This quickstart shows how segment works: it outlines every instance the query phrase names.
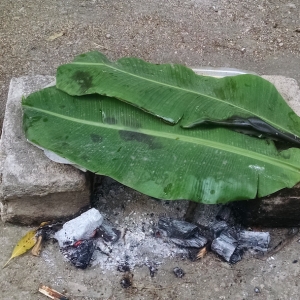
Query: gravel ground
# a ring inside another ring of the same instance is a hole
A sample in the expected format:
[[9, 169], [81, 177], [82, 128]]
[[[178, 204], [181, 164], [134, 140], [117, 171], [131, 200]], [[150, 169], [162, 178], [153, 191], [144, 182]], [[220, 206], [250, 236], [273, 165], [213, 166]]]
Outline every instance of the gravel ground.
[[[103, 0], [79, 1], [64, 0], [42, 1], [0, 0], [0, 124], [2, 124], [9, 82], [12, 77], [37, 74], [54, 75], [58, 65], [69, 61], [77, 54], [92, 50], [100, 50], [113, 60], [125, 56], [136, 56], [155, 63], [170, 62], [179, 63], [194, 67], [206, 66], [243, 68], [262, 74], [282, 75], [294, 78], [300, 82], [300, 1], [272, 0], [257, 1], [235, 0], [197, 0], [181, 1], [177, 0], [153, 1], [138, 0], [124, 1]], [[0, 294], [3, 299], [46, 299], [37, 292], [38, 284], [43, 283], [61, 291], [65, 289], [72, 299], [261, 299], [299, 299], [298, 283], [300, 270], [299, 244], [297, 239], [267, 261], [248, 258], [232, 267], [221, 262], [212, 255], [208, 255], [204, 260], [195, 262], [171, 260], [162, 265], [154, 278], [150, 278], [148, 268], [137, 268], [134, 273], [134, 289], [123, 290], [119, 284], [122, 274], [115, 272], [104, 273], [96, 267], [83, 271], [75, 269], [64, 261], [55, 244], [47, 244], [40, 260], [27, 256], [17, 260], [1, 272]], [[29, 229], [1, 223], [1, 263], [5, 262], [18, 238]], [[174, 277], [171, 270], [176, 266], [181, 266], [186, 272], [186, 277], [179, 279]], [[147, 207], [137, 204], [137, 213], [144, 211]]]

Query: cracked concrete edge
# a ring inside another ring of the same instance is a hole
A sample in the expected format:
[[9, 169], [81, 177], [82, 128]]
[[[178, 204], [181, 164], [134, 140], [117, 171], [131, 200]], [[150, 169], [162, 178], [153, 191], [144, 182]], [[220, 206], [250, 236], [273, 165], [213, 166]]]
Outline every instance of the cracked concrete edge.
[[50, 160], [44, 155], [43, 151], [28, 143], [24, 135], [22, 127], [22, 115], [21, 100], [23, 96], [27, 96], [31, 93], [40, 89], [54, 84], [55, 80], [54, 76], [47, 76], [38, 75], [34, 76], [26, 76], [12, 79], [10, 85], [0, 144], [0, 170], [1, 174], [0, 187], [0, 208], [2, 221], [5, 221], [26, 224], [37, 223], [42, 215], [48, 220], [53, 220], [59, 218], [65, 218], [75, 214], [84, 207], [87, 207], [90, 203], [90, 181], [88, 175], [69, 165], [58, 164]]

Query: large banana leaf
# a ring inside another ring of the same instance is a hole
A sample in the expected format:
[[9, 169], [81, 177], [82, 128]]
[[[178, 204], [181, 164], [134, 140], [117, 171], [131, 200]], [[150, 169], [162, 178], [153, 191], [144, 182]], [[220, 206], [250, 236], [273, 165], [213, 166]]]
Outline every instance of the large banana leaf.
[[[115, 97], [142, 109], [175, 125], [178, 121], [184, 127], [189, 127], [206, 122], [215, 123], [219, 125], [232, 123], [231, 119], [248, 122], [249, 117], [260, 122], [260, 129], [265, 127], [261, 121], [265, 122], [271, 128], [277, 128], [279, 132], [287, 133], [288, 137], [286, 140], [293, 139], [299, 140], [295, 136], [300, 136], [300, 119], [287, 104], [272, 84], [258, 76], [248, 74], [218, 79], [211, 77], [197, 75], [191, 70], [181, 65], [171, 64], [159, 65], [151, 64], [137, 58], [123, 58], [115, 62], [111, 62], [102, 54], [98, 52], [91, 52], [77, 56], [73, 62], [59, 67], [57, 71], [57, 87], [71, 95], [83, 95], [97, 93], [108, 96]], [[279, 136], [274, 131], [273, 136]]]
[[139, 109], [113, 98], [96, 95], [73, 97], [52, 87], [32, 94], [23, 100], [24, 120], [24, 129], [27, 137], [31, 142], [50, 150], [93, 172], [110, 176], [122, 183], [148, 195], [162, 199], [186, 199], [206, 203], [216, 203], [267, 195], [285, 187], [291, 187], [300, 181], [300, 150], [293, 148], [281, 152], [277, 151], [273, 143], [244, 135], [223, 128], [209, 129], [184, 129], [178, 124], [171, 126], [161, 120]]

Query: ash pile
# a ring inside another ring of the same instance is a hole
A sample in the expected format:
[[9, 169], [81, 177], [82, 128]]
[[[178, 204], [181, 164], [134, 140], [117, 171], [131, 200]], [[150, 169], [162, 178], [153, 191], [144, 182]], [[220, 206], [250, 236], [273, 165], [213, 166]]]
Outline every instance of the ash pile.
[[97, 208], [92, 208], [78, 217], [64, 224], [63, 228], [55, 234], [54, 238], [58, 240], [61, 252], [75, 266], [83, 269], [89, 266], [100, 266], [102, 270], [118, 270], [122, 272], [127, 272], [137, 266], [147, 266], [152, 277], [165, 258], [176, 257], [195, 260], [203, 257], [203, 250], [213, 252], [227, 262], [233, 264], [241, 260], [246, 251], [262, 255], [267, 252], [270, 241], [270, 234], [266, 232], [258, 232], [246, 230], [236, 223], [229, 207], [225, 205], [210, 205], [198, 204], [191, 217], [187, 218], [188, 201], [162, 201], [148, 197], [121, 185], [110, 179], [105, 179], [108, 180], [98, 195]]

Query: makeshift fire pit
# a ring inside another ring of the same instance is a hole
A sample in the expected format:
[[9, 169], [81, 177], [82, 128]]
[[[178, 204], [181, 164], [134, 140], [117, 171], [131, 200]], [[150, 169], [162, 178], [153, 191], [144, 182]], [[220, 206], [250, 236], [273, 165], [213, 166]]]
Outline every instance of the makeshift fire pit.
[[[177, 257], [194, 260], [202, 258], [201, 251], [211, 251], [221, 258], [229, 263], [235, 263], [242, 259], [244, 252], [250, 250], [252, 254], [263, 256], [267, 253], [270, 240], [269, 232], [258, 232], [246, 230], [236, 223], [229, 207], [220, 205], [214, 206], [209, 206], [211, 213], [202, 218], [198, 216], [196, 222], [192, 223], [184, 220], [187, 202], [179, 201], [169, 202], [157, 200], [146, 196], [142, 199], [138, 199], [143, 196], [135, 191], [125, 187], [111, 179], [103, 177], [97, 188], [95, 194], [94, 203], [98, 209], [92, 208], [78, 217], [64, 224], [62, 229], [54, 234], [54, 238], [58, 240], [61, 251], [66, 258], [76, 267], [84, 269], [90, 265], [99, 265], [104, 270], [115, 269], [121, 272], [129, 272], [137, 266], [148, 266], [151, 277], [155, 275], [164, 259], [168, 257]], [[144, 207], [147, 212], [140, 214], [138, 209]], [[137, 211], [130, 209], [137, 206]]]

